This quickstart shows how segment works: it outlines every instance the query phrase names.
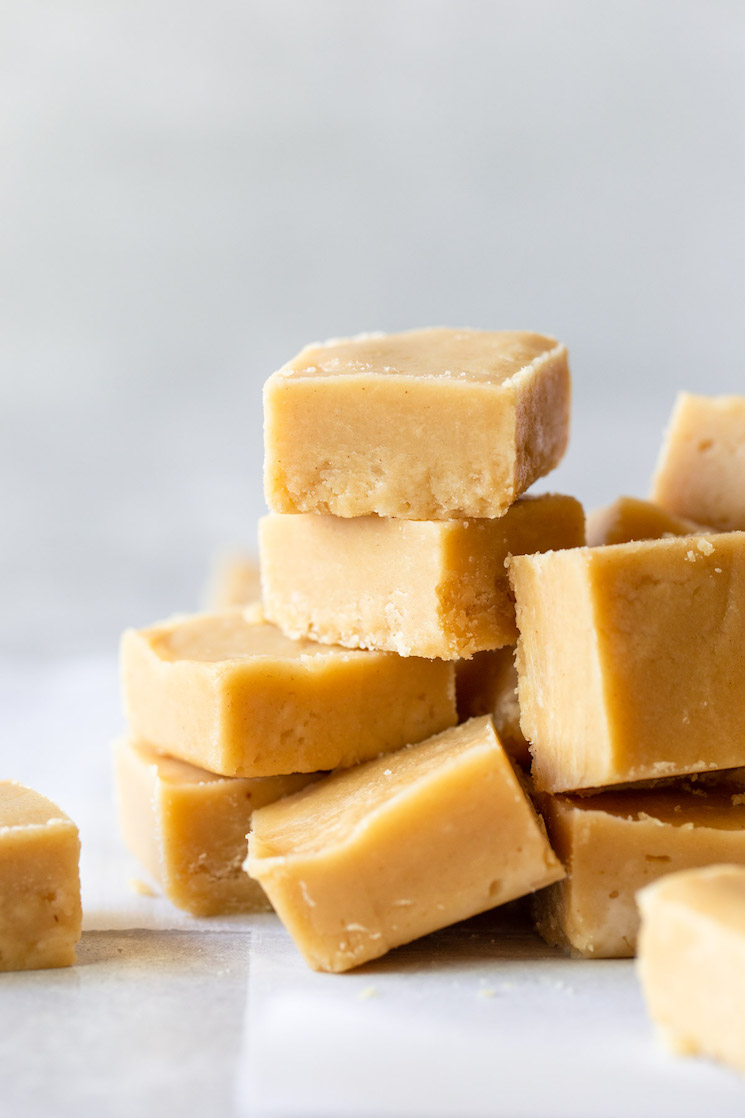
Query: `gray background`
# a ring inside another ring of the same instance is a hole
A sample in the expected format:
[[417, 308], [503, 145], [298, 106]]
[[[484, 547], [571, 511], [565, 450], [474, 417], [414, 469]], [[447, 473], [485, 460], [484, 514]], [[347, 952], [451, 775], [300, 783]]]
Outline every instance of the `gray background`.
[[572, 452], [548, 486], [574, 492], [591, 505], [646, 489], [665, 422], [679, 386], [706, 392], [741, 391], [745, 57], [745, 5], [732, 2], [452, 2], [178, 2], [174, 0], [5, 0], [0, 7], [0, 513], [0, 651], [17, 657], [112, 651], [120, 629], [197, 605], [210, 556], [223, 545], [251, 543], [262, 508], [260, 387], [263, 379], [307, 341], [352, 332], [441, 324], [548, 331], [568, 342], [576, 384]]

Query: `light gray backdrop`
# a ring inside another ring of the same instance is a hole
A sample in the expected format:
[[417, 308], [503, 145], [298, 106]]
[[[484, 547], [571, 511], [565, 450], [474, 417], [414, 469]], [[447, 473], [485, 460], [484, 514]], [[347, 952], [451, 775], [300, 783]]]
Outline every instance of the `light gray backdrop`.
[[644, 493], [676, 389], [742, 392], [745, 138], [745, 4], [655, 0], [481, 3], [462, 0], [347, 2], [120, 0], [4, 0], [0, 9], [0, 258], [1, 650], [16, 656], [111, 650], [123, 625], [144, 623], [197, 604], [210, 553], [228, 543], [251, 543], [262, 507], [260, 387], [264, 377], [307, 341], [344, 333], [439, 323], [549, 331], [569, 343], [575, 380], [574, 438], [569, 458], [549, 482], [595, 505], [623, 492]]

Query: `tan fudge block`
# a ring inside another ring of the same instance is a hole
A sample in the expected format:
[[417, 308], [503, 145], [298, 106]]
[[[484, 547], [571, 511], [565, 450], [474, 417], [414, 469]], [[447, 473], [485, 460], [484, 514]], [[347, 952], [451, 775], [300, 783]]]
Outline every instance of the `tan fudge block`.
[[220, 556], [215, 562], [204, 593], [205, 609], [215, 612], [260, 601], [261, 593], [259, 563], [251, 556], [239, 553], [227, 553]]
[[745, 397], [737, 396], [707, 397], [681, 393], [677, 398], [652, 484], [652, 499], [674, 514], [687, 517], [725, 531], [745, 529]]
[[521, 726], [532, 747], [534, 780], [538, 790], [567, 791], [743, 765], [745, 755], [745, 532], [710, 536], [685, 537], [518, 557], [509, 560], [520, 632], [517, 655]]
[[261, 887], [243, 872], [242, 864], [246, 856], [248, 832], [254, 810], [305, 787], [314, 777], [295, 775], [245, 779], [219, 776], [181, 761], [160, 755], [145, 743], [124, 739], [115, 744], [115, 779], [120, 825], [126, 844], [175, 906], [197, 916], [263, 911], [268, 911], [271, 907]]
[[470, 660], [460, 660], [455, 663], [456, 701], [459, 722], [465, 721], [473, 717], [490, 714], [499, 738], [511, 759], [526, 768], [531, 764], [529, 748], [520, 726], [520, 714], [517, 690], [518, 686], [517, 674], [514, 662], [515, 650], [514, 645], [500, 649], [476, 653]]
[[534, 899], [538, 929], [549, 943], [564, 947], [573, 955], [601, 958], [631, 956], [635, 952], [639, 921], [635, 897], [637, 890], [667, 873], [723, 861], [745, 864], [745, 795], [742, 787], [707, 787], [702, 784], [686, 782], [686, 786], [609, 792], [583, 798], [543, 795], [537, 799], [554, 849], [568, 870], [566, 878], [541, 893]]
[[455, 723], [454, 672], [451, 663], [417, 658], [404, 659], [393, 653], [355, 651], [288, 639], [274, 626], [238, 611], [178, 619], [124, 634], [121, 653], [125, 712], [133, 735], [163, 752], [222, 775], [253, 777], [345, 767], [424, 738]]
[[639, 944], [638, 972], [650, 1014], [666, 1042], [679, 1053], [704, 1055], [720, 1060], [745, 1074], [745, 1019], [742, 1012], [745, 1001], [745, 868], [721, 865], [674, 874], [644, 889], [637, 897], [643, 920]]
[[79, 872], [80, 845], [77, 827], [59, 808], [41, 795], [15, 782], [3, 781], [0, 785], [0, 971], [25, 970], [69, 966], [75, 963], [75, 946], [80, 938], [82, 919]]
[[310, 636], [324, 643], [337, 643], [348, 647], [393, 650], [400, 654], [451, 659], [516, 642], [514, 605], [504, 564], [506, 556], [584, 544], [584, 514], [581, 504], [571, 497], [549, 495], [519, 499], [501, 519], [418, 521], [371, 517], [349, 519], [309, 514], [290, 515], [270, 514], [260, 522], [260, 547], [265, 614], [292, 637]]
[[391, 335], [369, 335], [310, 346], [268, 379], [265, 389], [265, 497], [272, 511], [326, 513], [349, 518], [371, 514], [415, 519], [500, 516], [530, 484], [556, 466], [567, 448], [569, 417], [570, 381], [566, 349], [553, 339], [531, 333], [475, 331], [438, 328]]
[[548, 843], [544, 828], [522, 788], [488, 718], [473, 720], [420, 744], [320, 781], [317, 785], [255, 813], [245, 869], [260, 882], [309, 965], [319, 970], [344, 971], [386, 953], [389, 949], [549, 884], [564, 874]]
[[673, 515], [652, 502], [630, 497], [622, 496], [610, 505], [593, 511], [587, 515], [587, 546], [602, 546], [651, 539], [658, 539], [669, 535], [682, 536], [700, 533], [710, 533], [712, 529], [685, 518]]

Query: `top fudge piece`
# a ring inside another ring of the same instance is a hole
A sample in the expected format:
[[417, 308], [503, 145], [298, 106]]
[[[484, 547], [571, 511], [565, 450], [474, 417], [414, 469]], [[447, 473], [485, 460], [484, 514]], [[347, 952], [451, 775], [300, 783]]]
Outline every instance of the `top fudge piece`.
[[745, 765], [745, 532], [682, 537], [514, 557], [508, 561], [519, 632], [517, 663], [522, 730], [532, 746], [534, 784], [539, 791], [569, 791]]
[[737, 396], [707, 397], [681, 393], [678, 397], [661, 452], [652, 486], [652, 499], [665, 509], [679, 516], [685, 516], [724, 531], [745, 529], [745, 397]]
[[265, 496], [270, 509], [279, 513], [314, 512], [349, 517], [371, 514], [412, 519], [501, 516], [525, 489], [560, 463], [568, 442], [570, 382], [566, 348], [553, 339], [536, 334], [436, 328], [391, 335], [368, 335], [310, 346], [267, 380], [264, 392], [265, 424]]

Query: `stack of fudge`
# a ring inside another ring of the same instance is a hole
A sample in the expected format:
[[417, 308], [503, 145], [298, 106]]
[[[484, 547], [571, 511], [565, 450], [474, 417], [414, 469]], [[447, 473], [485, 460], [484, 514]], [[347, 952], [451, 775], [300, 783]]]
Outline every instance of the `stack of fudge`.
[[[541, 335], [441, 329], [341, 340], [307, 348], [268, 380], [265, 390], [265, 490], [270, 512], [260, 524], [261, 602], [230, 606], [243, 592], [221, 592], [221, 609], [125, 633], [121, 653], [128, 736], [117, 745], [117, 784], [124, 839], [174, 903], [198, 916], [275, 908], [311, 967], [342, 972], [428, 932], [531, 893], [541, 934], [579, 955], [632, 955], [638, 928], [635, 889], [672, 870], [719, 861], [745, 862], [745, 800], [734, 770], [745, 762], [745, 538], [717, 507], [674, 499], [692, 491], [684, 470], [700, 474], [700, 461], [681, 463], [683, 438], [674, 420], [650, 503], [624, 499], [590, 519], [587, 547], [583, 510], [573, 497], [522, 495], [561, 460], [568, 440], [570, 387], [566, 349]], [[717, 436], [689, 416], [690, 436], [710, 466], [719, 457]]]
[[[458, 722], [455, 667], [475, 654], [515, 645], [515, 614], [504, 565], [507, 555], [583, 544], [584, 512], [572, 497], [520, 495], [561, 460], [569, 435], [569, 372], [565, 347], [535, 334], [431, 330], [365, 338], [307, 349], [266, 383], [266, 490], [271, 512], [260, 527], [263, 603], [177, 619], [123, 636], [122, 673], [128, 736], [116, 745], [117, 789], [126, 842], [173, 902], [198, 915], [275, 907], [314, 966], [341, 970], [385, 952], [388, 948], [547, 885], [563, 874], [540, 820], [487, 714]], [[243, 869], [248, 829], [253, 831], [247, 873]], [[474, 714], [476, 686], [467, 699]]]

